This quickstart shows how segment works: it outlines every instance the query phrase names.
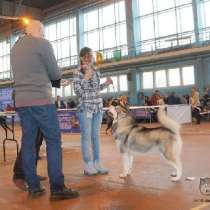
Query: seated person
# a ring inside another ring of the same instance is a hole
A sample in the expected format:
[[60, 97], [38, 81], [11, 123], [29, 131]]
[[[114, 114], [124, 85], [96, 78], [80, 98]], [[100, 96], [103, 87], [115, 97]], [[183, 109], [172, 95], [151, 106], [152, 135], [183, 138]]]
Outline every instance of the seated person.
[[149, 96], [145, 96], [145, 106], [151, 106], [152, 104], [150, 99]]
[[204, 93], [204, 95], [201, 100], [202, 106], [204, 111], [209, 110], [210, 107], [209, 106], [210, 98], [208, 89], [206, 89]]
[[139, 107], [140, 106], [144, 106], [145, 104], [145, 97], [143, 92], [141, 92], [139, 93], [138, 102]]
[[160, 93], [159, 90], [154, 91], [156, 92], [151, 96], [151, 103], [153, 106], [160, 105], [160, 100], [162, 103], [163, 99], [163, 98]]
[[192, 116], [195, 120], [196, 118], [196, 124], [200, 124], [200, 110], [201, 112], [200, 105], [201, 105], [199, 97], [199, 93], [195, 87], [193, 87], [192, 90], [190, 101], [190, 103], [192, 107]]
[[126, 112], [130, 111], [129, 110], [129, 107], [128, 100], [127, 96], [121, 96], [119, 100], [119, 106], [121, 109], [121, 111]]
[[170, 105], [180, 104], [180, 98], [176, 96], [175, 92], [171, 92], [171, 94], [167, 97], [166, 102], [169, 106]]
[[68, 101], [67, 105], [68, 103], [68, 108], [76, 108], [76, 104], [74, 100], [72, 100]]
[[63, 100], [61, 100], [61, 98], [58, 94], [55, 104], [57, 109], [65, 109], [66, 107], [66, 106]]

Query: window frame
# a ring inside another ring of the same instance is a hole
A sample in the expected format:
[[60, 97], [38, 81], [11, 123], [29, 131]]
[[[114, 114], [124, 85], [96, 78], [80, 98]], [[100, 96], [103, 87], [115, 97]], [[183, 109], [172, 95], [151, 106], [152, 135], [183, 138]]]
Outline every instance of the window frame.
[[[195, 66], [194, 64], [188, 64], [184, 65], [176, 66], [165, 68], [161, 68], [153, 70], [151, 69], [145, 70], [140, 73], [141, 87], [142, 90], [146, 90], [161, 89], [172, 88], [187, 87], [194, 86], [196, 83], [195, 77], [196, 73]], [[193, 67], [194, 81], [194, 83], [193, 84], [189, 84], [185, 85], [183, 82], [183, 68], [187, 68], [185, 67]], [[171, 69], [179, 69], [180, 83], [180, 85], [178, 85], [170, 86], [169, 79], [169, 70]], [[166, 87], [157, 87], [156, 84], [156, 72], [161, 70], [165, 70], [166, 74]], [[144, 88], [143, 83], [144, 85], [143, 77], [143, 73], [145, 73], [146, 72], [152, 72], [153, 76], [153, 87], [151, 88]]]
[[[0, 48], [1, 53], [0, 56], [1, 64], [0, 68], [2, 68], [2, 70], [0, 72], [0, 80], [5, 80], [12, 79], [12, 74], [11, 70], [10, 57], [11, 43], [11, 39], [9, 38], [5, 38], [0, 40], [0, 44], [1, 50]], [[5, 48], [4, 50], [4, 46], [5, 44]]]
[[[76, 66], [79, 64], [78, 51], [78, 44], [77, 39], [78, 41], [77, 21], [78, 21], [77, 18], [76, 14], [73, 13], [63, 17], [55, 20], [55, 21], [46, 22], [44, 26], [45, 28], [45, 38], [52, 44], [57, 62], [58, 62], [59, 67], [63, 68]], [[69, 26], [68, 31], [68, 33], [64, 38], [61, 34], [62, 29], [61, 25], [63, 21], [68, 21]], [[47, 35], [49, 32], [50, 31], [46, 32], [51, 25], [55, 25], [55, 39], [53, 40], [49, 40], [48, 38]], [[68, 54], [66, 57], [62, 56], [62, 43], [67, 40], [68, 41], [69, 45], [67, 48]], [[72, 51], [71, 45], [72, 39], [76, 39], [76, 45], [75, 43], [76, 49], [76, 55], [72, 54], [73, 49]], [[73, 27], [75, 31], [71, 32], [71, 30]], [[71, 25], [73, 23], [76, 25]]]
[[[117, 0], [115, 1], [110, 1], [106, 3], [101, 4], [90, 9], [91, 8], [85, 9], [83, 11], [83, 18], [90, 12], [95, 10], [97, 11], [97, 15], [96, 19], [98, 20], [98, 27], [91, 30], [88, 30], [88, 26], [84, 26], [82, 35], [84, 39], [84, 44], [85, 46], [89, 46], [88, 42], [88, 38], [91, 33], [96, 33], [96, 38], [98, 41], [97, 46], [98, 47], [94, 48], [94, 52], [100, 51], [99, 52], [103, 53], [103, 56], [104, 60], [109, 60], [114, 58], [114, 51], [120, 49], [123, 57], [128, 55], [128, 47], [127, 28], [126, 11], [126, 7], [125, 0]], [[113, 24], [103, 25], [102, 20], [103, 12], [103, 8], [110, 5], [113, 5], [114, 11], [115, 20]], [[109, 46], [105, 48], [104, 44], [105, 40], [104, 39], [104, 31], [108, 30], [109, 28], [113, 28], [114, 32], [114, 39], [115, 44], [112, 45], [114, 46]], [[124, 3], [125, 13], [124, 17], [125, 16], [123, 20], [120, 18], [119, 11], [116, 11], [119, 9], [121, 1], [122, 2]], [[126, 32], [124, 36], [125, 36], [125, 39], [121, 39], [117, 40], [119, 38], [121, 27], [125, 27]], [[121, 43], [122, 40], [126, 40], [126, 43]], [[84, 18], [83, 21], [85, 23]], [[116, 17], [119, 16], [118, 18]], [[116, 20], [118, 19], [119, 21]]]
[[[134, 27], [135, 41], [135, 45], [138, 50], [137, 51], [138, 54], [146, 52], [155, 51], [160, 49], [171, 48], [171, 47], [187, 45], [194, 43], [196, 41], [195, 36], [195, 27], [193, 9], [193, 5], [192, 0], [189, 2], [181, 4], [177, 4], [177, 0], [174, 0], [173, 7], [168, 8], [160, 10], [157, 9], [157, 0], [153, 0], [153, 9], [150, 13], [146, 13], [142, 15], [140, 13], [140, 0], [133, 0], [137, 8], [133, 8]], [[170, 33], [161, 36], [160, 32], [159, 23], [160, 25], [159, 19], [159, 15], [167, 13], [171, 11], [174, 11], [175, 16], [174, 21], [176, 27], [175, 29], [175, 33]], [[146, 21], [147, 18], [152, 18], [153, 22], [153, 32], [154, 32], [153, 36], [146, 40], [143, 40], [141, 36], [144, 27], [141, 27], [142, 24], [141, 21]], [[182, 17], [181, 12], [183, 8], [191, 8], [192, 13], [192, 25], [191, 23], [192, 30], [185, 30], [182, 26], [182, 22], [186, 19]]]
[[[105, 94], [116, 94], [120, 92], [121, 93], [125, 93], [129, 91], [128, 82], [128, 75], [126, 72], [125, 74], [121, 74], [106, 76], [101, 76], [100, 80], [101, 79], [106, 79], [108, 77], [116, 77], [117, 79], [117, 89], [116, 87], [115, 91], [111, 91], [111, 88], [113, 87], [109, 86], [105, 89], [107, 89], [107, 91], [100, 91], [100, 93], [104, 95]], [[127, 90], [121, 90], [120, 87], [120, 77], [125, 75], [127, 78]], [[100, 84], [102, 84], [101, 82]]]

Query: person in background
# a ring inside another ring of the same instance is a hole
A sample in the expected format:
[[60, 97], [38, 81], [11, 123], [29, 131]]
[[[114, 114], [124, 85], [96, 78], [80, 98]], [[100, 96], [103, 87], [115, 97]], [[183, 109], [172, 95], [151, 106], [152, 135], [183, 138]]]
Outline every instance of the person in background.
[[145, 96], [145, 106], [151, 106], [152, 104], [150, 99], [149, 96]]
[[156, 92], [151, 96], [151, 103], [153, 106], [160, 105], [161, 101], [162, 103], [163, 98], [160, 93], [159, 90], [154, 91]]
[[71, 108], [76, 108], [76, 104], [74, 100], [69, 100], [67, 104], [68, 108], [73, 109]]
[[121, 111], [126, 112], [130, 111], [129, 110], [129, 105], [127, 96], [120, 96], [119, 101], [119, 106], [121, 110]]
[[190, 104], [190, 96], [188, 94], [184, 94], [186, 95], [183, 95], [183, 98], [186, 100], [187, 104]]
[[145, 97], [144, 92], [140, 92], [139, 94], [138, 101], [138, 105], [140, 106], [144, 106], [145, 104]]
[[166, 99], [166, 104], [171, 105], [180, 104], [181, 102], [180, 103], [180, 98], [177, 96], [176, 95], [174, 91], [172, 92], [171, 93]]
[[180, 95], [179, 97], [178, 95], [180, 102], [180, 104], [188, 104], [186, 97], [184, 95]]
[[[103, 102], [100, 93], [101, 90], [108, 87], [112, 82], [111, 78], [107, 78], [106, 82], [100, 85], [100, 76], [98, 71], [94, 68], [93, 63], [93, 53], [91, 49], [87, 47], [85, 47], [80, 50], [80, 69], [74, 72], [74, 90], [78, 98], [79, 103], [78, 108], [78, 114], [81, 133], [81, 143], [82, 155], [84, 163], [84, 174], [87, 175], [107, 174], [108, 170], [101, 165], [100, 154], [100, 139], [99, 139], [103, 113]], [[90, 143], [92, 149], [91, 154], [89, 149]]]
[[66, 187], [64, 183], [64, 176], [62, 170], [62, 158], [61, 137], [61, 133], [58, 122], [56, 108], [52, 98], [52, 86], [51, 81], [53, 81], [53, 86], [59, 88], [60, 86], [61, 77], [53, 51], [53, 49], [49, 41], [44, 38], [44, 28], [40, 21], [30, 20], [26, 28], [26, 35], [22, 37], [16, 42], [11, 51], [11, 65], [13, 73], [15, 94], [15, 100], [16, 110], [19, 116], [22, 129], [22, 165], [28, 188], [29, 197], [34, 198], [40, 196], [45, 192], [45, 189], [41, 186], [39, 177], [37, 176], [36, 169], [36, 150], [35, 148], [38, 130], [40, 129], [43, 134], [46, 141], [48, 171], [50, 187], [51, 192], [50, 197], [51, 200], [57, 200], [75, 198], [79, 196], [78, 192]]
[[210, 102], [209, 89], [207, 88], [205, 88], [204, 94], [201, 101], [202, 103], [202, 107], [204, 111], [210, 110], [209, 109], [209, 100]]
[[201, 109], [200, 108], [201, 102], [200, 104], [199, 91], [198, 93], [197, 88], [193, 87], [192, 90], [190, 99], [190, 103], [192, 107], [192, 117], [196, 119], [196, 124], [200, 124], [200, 113]]
[[56, 109], [65, 109], [66, 107], [66, 106], [63, 100], [60, 99], [62, 98], [58, 95], [56, 99], [55, 106], [56, 104]]

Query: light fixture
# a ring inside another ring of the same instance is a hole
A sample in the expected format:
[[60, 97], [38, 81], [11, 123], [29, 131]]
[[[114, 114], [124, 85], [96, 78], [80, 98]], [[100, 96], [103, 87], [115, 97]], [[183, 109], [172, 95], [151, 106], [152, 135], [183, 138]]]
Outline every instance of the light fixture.
[[7, 20], [14, 20], [15, 21], [20, 20], [26, 25], [28, 25], [30, 20], [29, 18], [25, 17], [19, 17], [15, 16], [17, 17], [9, 16], [0, 16], [0, 19]]
[[21, 19], [25, 25], [28, 25], [30, 21], [28, 18], [25, 17], [21, 18]]

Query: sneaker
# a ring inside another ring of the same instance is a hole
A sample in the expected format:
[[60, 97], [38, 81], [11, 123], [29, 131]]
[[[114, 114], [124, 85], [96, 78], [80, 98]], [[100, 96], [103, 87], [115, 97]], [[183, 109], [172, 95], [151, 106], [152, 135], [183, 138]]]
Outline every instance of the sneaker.
[[77, 191], [64, 187], [62, 190], [54, 191], [51, 192], [50, 199], [50, 200], [54, 201], [52, 200], [58, 200], [71, 199], [79, 197], [79, 193]]
[[26, 183], [24, 179], [15, 179], [14, 177], [13, 181], [16, 187], [21, 190], [23, 191], [27, 191], [28, 188]]
[[108, 169], [105, 168], [101, 166], [100, 162], [96, 161], [94, 163], [94, 167], [98, 173], [104, 175], [109, 173]]
[[85, 165], [84, 174], [88, 176], [94, 176], [98, 174], [98, 172], [94, 167], [92, 162], [91, 161], [87, 163], [85, 163]]
[[46, 190], [42, 187], [40, 186], [41, 187], [32, 190], [28, 190], [29, 197], [34, 198], [36, 198], [44, 194]]

